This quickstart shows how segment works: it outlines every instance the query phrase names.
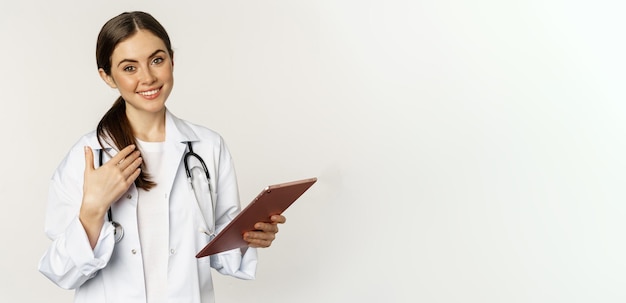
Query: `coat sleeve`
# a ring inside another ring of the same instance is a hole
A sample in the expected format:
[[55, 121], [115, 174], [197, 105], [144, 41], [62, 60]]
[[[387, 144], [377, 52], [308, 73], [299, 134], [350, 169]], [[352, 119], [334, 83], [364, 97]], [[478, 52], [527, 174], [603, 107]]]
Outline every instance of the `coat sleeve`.
[[222, 274], [232, 276], [240, 279], [249, 280], [255, 279], [258, 256], [257, 255], [257, 249], [250, 247], [246, 249], [236, 249], [216, 254], [211, 256], [211, 267], [212, 267]]
[[[217, 187], [216, 228], [217, 232], [221, 231], [241, 210], [237, 180], [234, 166], [231, 155], [223, 140], [220, 137], [219, 151], [216, 152], [216, 160], [215, 167], [217, 168], [216, 189]], [[210, 256], [210, 262], [212, 267], [222, 274], [228, 275], [247, 280], [255, 278], [257, 265], [257, 253], [256, 248], [248, 248], [242, 250], [236, 249], [220, 253]]]
[[45, 226], [45, 233], [52, 242], [40, 260], [38, 266], [39, 271], [60, 287], [67, 289], [75, 289], [96, 275], [98, 271], [106, 266], [113, 252], [114, 243], [113, 226], [107, 221], [103, 226], [96, 247], [92, 250], [86, 233], [78, 217], [82, 198], [82, 191], [84, 162], [83, 145], [73, 148], [56, 170], [50, 182], [49, 195], [46, 213]]

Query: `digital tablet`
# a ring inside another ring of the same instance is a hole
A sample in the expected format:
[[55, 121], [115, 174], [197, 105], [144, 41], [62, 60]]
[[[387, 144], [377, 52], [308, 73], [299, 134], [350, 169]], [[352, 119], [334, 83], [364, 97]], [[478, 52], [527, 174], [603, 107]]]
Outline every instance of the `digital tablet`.
[[254, 200], [250, 203], [221, 231], [195, 256], [199, 258], [236, 248], [247, 247], [249, 243], [243, 240], [243, 235], [245, 232], [255, 230], [254, 225], [258, 222], [271, 222], [270, 217], [283, 212], [317, 181], [316, 177], [302, 180], [272, 185], [268, 186], [260, 192]]

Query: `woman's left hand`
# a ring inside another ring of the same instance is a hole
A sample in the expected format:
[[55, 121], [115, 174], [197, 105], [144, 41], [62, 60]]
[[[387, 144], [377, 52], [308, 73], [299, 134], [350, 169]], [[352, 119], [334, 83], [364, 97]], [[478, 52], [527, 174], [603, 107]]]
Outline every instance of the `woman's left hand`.
[[286, 218], [281, 215], [274, 215], [270, 218], [272, 222], [270, 223], [259, 222], [255, 224], [254, 228], [257, 230], [253, 231], [250, 231], [243, 234], [244, 240], [248, 242], [250, 247], [264, 248], [270, 246], [275, 238], [279, 230], [277, 224], [282, 224], [286, 222]]

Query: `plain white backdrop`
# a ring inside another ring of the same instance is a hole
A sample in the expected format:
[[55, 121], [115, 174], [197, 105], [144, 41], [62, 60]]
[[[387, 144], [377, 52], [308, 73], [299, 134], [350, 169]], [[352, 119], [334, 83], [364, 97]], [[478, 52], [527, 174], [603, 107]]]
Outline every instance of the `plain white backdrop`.
[[175, 50], [175, 87], [167, 106], [178, 116], [221, 132], [235, 157], [243, 205], [268, 184], [316, 176], [320, 181], [284, 214], [288, 217], [273, 247], [261, 251], [257, 281], [241, 281], [215, 274], [217, 302], [626, 302], [626, 205], [625, 82], [626, 78], [625, 5], [623, 1], [561, 1], [557, 0], [493, 1], [350, 0], [118, 1], [1, 1], [0, 6], [0, 70], [2, 159], [0, 228], [4, 231], [0, 256], [0, 302], [71, 302], [72, 292], [59, 289], [37, 272], [37, 262], [49, 243], [43, 232], [48, 180], [65, 153], [81, 135], [91, 130], [118, 95], [98, 78], [95, 61], [95, 40], [102, 23], [123, 11], [144, 10], [154, 15], [169, 31]]

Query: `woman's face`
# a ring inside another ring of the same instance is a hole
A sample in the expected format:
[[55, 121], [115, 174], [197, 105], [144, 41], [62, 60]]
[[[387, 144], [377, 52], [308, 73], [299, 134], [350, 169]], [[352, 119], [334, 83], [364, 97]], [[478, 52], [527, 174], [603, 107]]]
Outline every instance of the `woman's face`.
[[99, 71], [101, 76], [110, 87], [117, 88], [126, 102], [126, 110], [129, 117], [145, 113], [162, 113], [165, 109], [165, 103], [173, 87], [173, 61], [163, 41], [148, 30], [141, 30], [116, 46], [111, 57], [111, 72], [109, 76], [101, 68]]

